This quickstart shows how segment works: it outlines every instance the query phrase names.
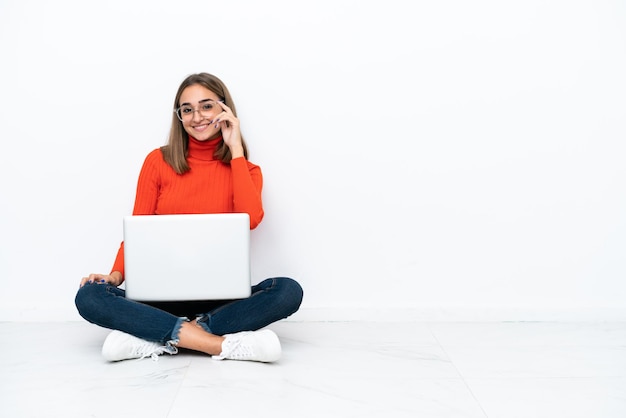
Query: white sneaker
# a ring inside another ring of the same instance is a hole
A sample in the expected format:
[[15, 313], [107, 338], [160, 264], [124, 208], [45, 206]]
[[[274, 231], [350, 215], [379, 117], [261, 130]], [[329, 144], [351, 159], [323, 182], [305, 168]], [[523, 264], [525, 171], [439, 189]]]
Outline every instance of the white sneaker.
[[107, 361], [117, 361], [129, 359], [142, 359], [150, 356], [153, 360], [157, 360], [159, 355], [164, 353], [175, 354], [177, 351], [175, 347], [169, 347], [153, 342], [144, 340], [134, 336], [115, 330], [108, 335], [102, 347], [102, 354]]
[[280, 342], [276, 334], [270, 330], [263, 330], [259, 331], [248, 331], [224, 335], [225, 339], [222, 343], [222, 354], [211, 357], [217, 360], [229, 359], [232, 360], [244, 360], [264, 362], [273, 362], [279, 359], [281, 355], [281, 347]]

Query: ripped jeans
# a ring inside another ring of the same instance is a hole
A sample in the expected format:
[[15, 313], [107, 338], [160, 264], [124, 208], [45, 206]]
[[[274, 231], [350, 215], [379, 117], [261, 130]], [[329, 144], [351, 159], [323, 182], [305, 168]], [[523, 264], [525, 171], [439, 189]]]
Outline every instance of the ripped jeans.
[[303, 296], [302, 288], [297, 282], [289, 278], [280, 277], [267, 279], [252, 287], [252, 295], [244, 299], [221, 301], [165, 302], [151, 303], [133, 301], [126, 298], [124, 290], [108, 284], [88, 283], [79, 289], [75, 298], [75, 303], [79, 313], [86, 320], [99, 326], [124, 332], [146, 340], [160, 343], [169, 346], [178, 342], [180, 329], [183, 322], [195, 317], [200, 326], [208, 332], [217, 335], [221, 335], [245, 331], [254, 331], [293, 314], [299, 309]]

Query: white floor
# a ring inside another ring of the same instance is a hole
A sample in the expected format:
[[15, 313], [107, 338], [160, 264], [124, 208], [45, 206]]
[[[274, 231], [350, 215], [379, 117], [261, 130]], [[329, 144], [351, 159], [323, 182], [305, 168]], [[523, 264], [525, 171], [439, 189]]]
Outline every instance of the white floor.
[[449, 323], [281, 322], [272, 326], [283, 342], [283, 357], [278, 363], [270, 364], [213, 360], [207, 356], [187, 352], [172, 356], [161, 356], [157, 362], [148, 359], [106, 364], [98, 351], [107, 331], [83, 322], [23, 323], [0, 323], [3, 343], [0, 347], [0, 417], [238, 417], [425, 417], [536, 418], [547, 417], [626, 418], [626, 323]]

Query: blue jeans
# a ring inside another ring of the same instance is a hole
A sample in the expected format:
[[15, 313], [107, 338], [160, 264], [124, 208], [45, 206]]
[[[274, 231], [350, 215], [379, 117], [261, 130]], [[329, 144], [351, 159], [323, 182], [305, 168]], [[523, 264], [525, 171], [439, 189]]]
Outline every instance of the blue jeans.
[[302, 288], [297, 282], [289, 278], [280, 277], [267, 279], [252, 287], [252, 295], [245, 299], [222, 301], [153, 303], [138, 302], [126, 298], [124, 290], [108, 284], [88, 283], [80, 288], [75, 298], [75, 304], [81, 316], [88, 321], [103, 327], [121, 331], [146, 340], [162, 343], [169, 346], [178, 342], [181, 324], [193, 317], [197, 317], [197, 323], [210, 333], [220, 335], [244, 331], [254, 331], [293, 314], [299, 309], [303, 296]]

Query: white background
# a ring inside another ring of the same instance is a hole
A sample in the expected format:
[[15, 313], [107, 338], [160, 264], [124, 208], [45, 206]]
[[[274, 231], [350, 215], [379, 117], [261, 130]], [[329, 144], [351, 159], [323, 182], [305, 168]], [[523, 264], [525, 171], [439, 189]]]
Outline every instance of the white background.
[[253, 234], [253, 280], [278, 275], [294, 276], [305, 288], [305, 301], [297, 319], [335, 319], [394, 316], [430, 319], [626, 319], [626, 5], [619, 0], [541, 1], [256, 1], [69, 1], [0, 0], [0, 181], [0, 320], [79, 319], [72, 302], [81, 277], [91, 272], [109, 272], [122, 236], [121, 218], [132, 211], [137, 176], [146, 153], [165, 143], [177, 86], [190, 73], [205, 71], [218, 75], [231, 89], [253, 161], [264, 169], [266, 219]]

